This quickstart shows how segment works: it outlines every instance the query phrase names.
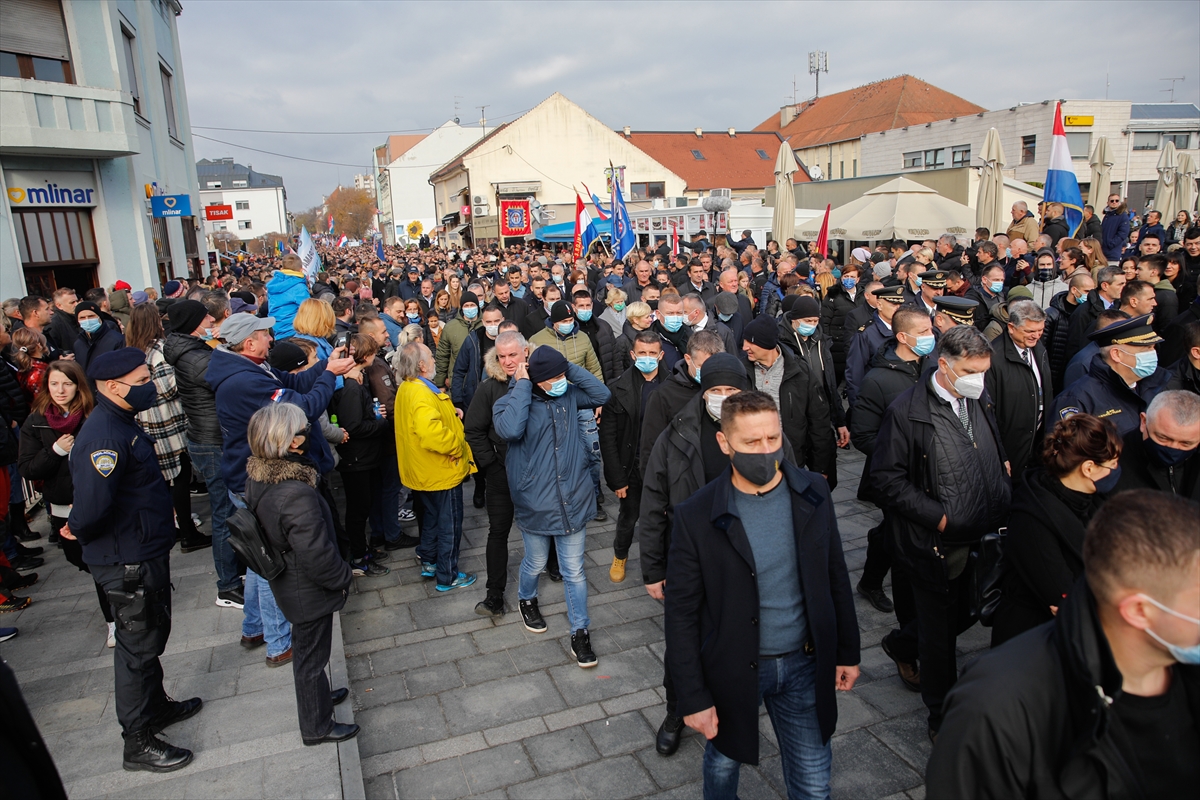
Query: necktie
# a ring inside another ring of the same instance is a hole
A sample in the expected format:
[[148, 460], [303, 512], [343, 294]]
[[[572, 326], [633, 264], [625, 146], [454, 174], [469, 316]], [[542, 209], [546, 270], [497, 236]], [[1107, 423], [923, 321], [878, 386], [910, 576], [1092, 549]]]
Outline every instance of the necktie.
[[970, 440], [974, 442], [973, 430], [967, 406], [967, 400], [964, 398], [959, 398], [957, 402], [957, 409], [959, 418]]
[[1035, 426], [1035, 430], [1041, 426], [1044, 402], [1042, 395], [1042, 388], [1037, 373], [1033, 368], [1030, 348], [1020, 351], [1023, 360], [1031, 369], [1034, 375], [1034, 379], [1038, 402], [1038, 409], [1037, 420]]

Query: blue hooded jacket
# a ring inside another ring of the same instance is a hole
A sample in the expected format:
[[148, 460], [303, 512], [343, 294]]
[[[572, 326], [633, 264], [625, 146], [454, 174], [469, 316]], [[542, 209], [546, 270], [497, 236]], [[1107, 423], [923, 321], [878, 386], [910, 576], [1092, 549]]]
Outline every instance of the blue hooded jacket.
[[243, 492], [246, 479], [246, 461], [251, 454], [246, 432], [250, 418], [256, 411], [272, 402], [287, 402], [300, 406], [312, 425], [308, 454], [321, 474], [329, 473], [335, 466], [326, 438], [320, 434], [321, 417], [330, 403], [334, 389], [334, 376], [326, 370], [323, 359], [304, 372], [293, 374], [279, 371], [265, 364], [260, 366], [246, 357], [222, 347], [214, 350], [205, 376], [215, 395], [217, 416], [222, 430], [223, 446], [221, 466], [222, 476], [228, 489], [236, 493]]
[[277, 270], [267, 284], [268, 305], [275, 320], [274, 333], [276, 339], [285, 339], [294, 335], [293, 322], [300, 304], [311, 297], [305, 278], [293, 272]]

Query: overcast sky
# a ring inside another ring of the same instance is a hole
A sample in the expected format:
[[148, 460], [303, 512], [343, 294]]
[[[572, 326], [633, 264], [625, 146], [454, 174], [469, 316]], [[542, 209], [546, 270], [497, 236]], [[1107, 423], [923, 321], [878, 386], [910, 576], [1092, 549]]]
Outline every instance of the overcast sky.
[[[504, 3], [188, 0], [178, 21], [197, 158], [231, 156], [257, 170], [284, 176], [291, 210], [302, 210], [369, 167], [372, 147], [383, 142], [386, 134], [434, 128], [458, 113], [462, 124], [477, 124], [483, 104], [490, 124], [509, 121], [558, 90], [614, 129], [628, 124], [636, 130], [751, 129], [792, 99], [794, 74], [799, 100], [813, 96], [813, 78], [807, 74], [809, 50], [827, 50], [831, 70], [820, 78], [823, 96], [907, 72], [988, 109], [1047, 99], [1099, 99], [1108, 98], [1148, 102], [1167, 101], [1170, 76], [1187, 78], [1175, 84], [1175, 101], [1200, 101], [1200, 2], [803, 2], [520, 2]], [[237, 132], [210, 128], [365, 132], [333, 136]], [[312, 163], [251, 151], [245, 147], [350, 166]]]

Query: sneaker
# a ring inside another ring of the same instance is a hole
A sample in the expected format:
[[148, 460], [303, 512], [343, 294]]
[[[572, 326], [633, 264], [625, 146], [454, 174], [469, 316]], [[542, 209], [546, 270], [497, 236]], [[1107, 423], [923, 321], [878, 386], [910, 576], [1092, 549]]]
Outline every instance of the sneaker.
[[627, 558], [619, 558], [614, 556], [610, 570], [610, 581], [614, 583], [619, 583], [623, 582], [626, 576], [626, 566]]
[[431, 578], [436, 577], [436, 562], [426, 562], [418, 558], [418, 563], [421, 569], [421, 576], [424, 578]]
[[380, 565], [369, 559], [364, 558], [363, 560], [351, 563], [353, 577], [380, 577], [389, 574], [390, 570]]
[[202, 527], [203, 523], [202, 518], [195, 512], [191, 513], [191, 517], [194, 527], [198, 528]]
[[863, 597], [877, 610], [884, 613], [890, 613], [894, 611], [894, 605], [892, 601], [881, 588], [866, 588], [860, 580], [856, 587], [857, 593]]
[[538, 602], [537, 598], [532, 598], [531, 600], [519, 600], [519, 607], [525, 629], [533, 633], [540, 634], [545, 633], [547, 629], [547, 625], [538, 608]]
[[475, 611], [479, 616], [502, 617], [505, 612], [504, 600], [502, 595], [489, 594], [486, 598], [475, 606]]
[[582, 668], [590, 668], [594, 667], [598, 664], [598, 660], [591, 646], [589, 633], [586, 628], [582, 628], [571, 635], [571, 649], [577, 660], [578, 666]]
[[466, 588], [476, 582], [477, 576], [473, 573], [467, 573], [459, 572], [453, 581], [448, 585], [436, 584], [435, 589], [439, 592], [445, 592], [461, 588]]
[[420, 542], [419, 537], [409, 536], [405, 534], [401, 534], [399, 538], [395, 541], [385, 541], [383, 545], [384, 550], [389, 551], [411, 548], [417, 546]]
[[14, 627], [7, 627], [3, 628], [0, 628], [0, 643], [7, 641], [15, 637], [19, 634], [19, 630]]
[[8, 597], [0, 602], [0, 613], [19, 611], [29, 606], [32, 601], [30, 597], [19, 597], [14, 595]]
[[107, 625], [107, 635], [106, 648], [115, 648], [116, 644], [115, 627], [115, 622], [109, 622]]
[[377, 563], [381, 563], [390, 559], [390, 554], [381, 548], [370, 548], [367, 552], [367, 557], [368, 559]]
[[27, 573], [9, 582], [6, 588], [17, 590], [28, 588], [36, 583], [38, 579], [38, 573]]
[[401, 525], [415, 523], [416, 519], [415, 512], [410, 509], [401, 509], [398, 515], [398, 519]]
[[244, 593], [242, 588], [240, 587], [234, 589], [225, 591], [219, 591], [216, 601], [217, 607], [222, 607], [242, 609], [244, 606]]

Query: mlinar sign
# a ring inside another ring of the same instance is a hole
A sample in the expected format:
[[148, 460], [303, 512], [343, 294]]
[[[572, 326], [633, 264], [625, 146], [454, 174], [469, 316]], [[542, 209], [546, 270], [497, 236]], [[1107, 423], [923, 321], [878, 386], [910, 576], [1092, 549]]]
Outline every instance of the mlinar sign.
[[97, 195], [93, 174], [88, 172], [50, 171], [40, 172], [9, 170], [5, 173], [9, 206], [17, 208], [55, 206], [74, 206], [93, 207], [97, 205]]

